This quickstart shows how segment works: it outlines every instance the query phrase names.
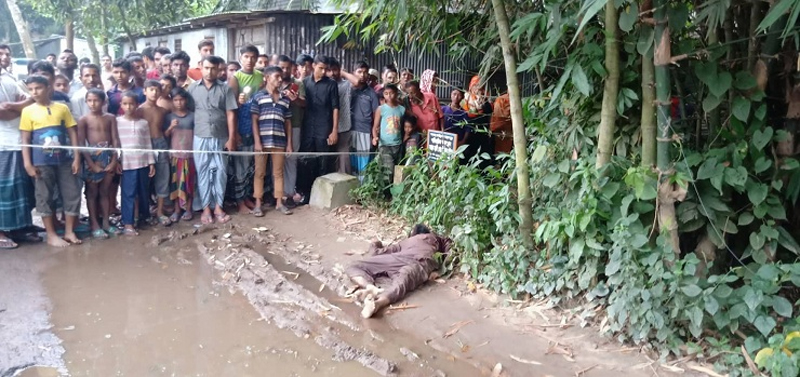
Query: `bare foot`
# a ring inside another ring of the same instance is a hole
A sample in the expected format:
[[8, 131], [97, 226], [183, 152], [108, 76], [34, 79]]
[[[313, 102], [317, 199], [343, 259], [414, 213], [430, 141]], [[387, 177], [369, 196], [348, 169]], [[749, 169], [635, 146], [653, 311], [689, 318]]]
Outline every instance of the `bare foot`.
[[248, 206], [245, 202], [240, 202], [238, 207], [239, 207], [238, 211], [239, 215], [246, 215], [252, 213], [251, 210], [253, 208], [252, 206]]
[[253, 209], [255, 207], [255, 203], [251, 200], [248, 198], [243, 201], [244, 205], [248, 207], [249, 209]]
[[83, 242], [79, 239], [75, 233], [68, 233], [64, 235], [63, 240], [68, 242], [71, 244], [79, 245]]
[[364, 301], [363, 309], [362, 310], [361, 314], [363, 318], [368, 319], [366, 318], [371, 318], [375, 313], [376, 312], [376, 308], [375, 299], [373, 295], [368, 295]]
[[54, 247], [64, 248], [65, 247], [70, 246], [70, 243], [59, 237], [55, 236], [48, 236], [47, 239], [47, 244]]

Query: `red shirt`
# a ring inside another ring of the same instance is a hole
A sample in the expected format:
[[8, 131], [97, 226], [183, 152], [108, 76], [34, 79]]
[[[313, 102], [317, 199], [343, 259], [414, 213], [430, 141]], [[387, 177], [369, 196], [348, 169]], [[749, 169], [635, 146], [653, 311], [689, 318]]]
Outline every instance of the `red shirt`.
[[200, 68], [189, 68], [186, 75], [196, 81], [201, 80], [202, 78], [202, 73]]
[[148, 71], [146, 77], [149, 80], [159, 80], [161, 76], [161, 74], [157, 69], [153, 69], [153, 70]]
[[423, 92], [423, 102], [421, 106], [415, 103], [409, 99], [411, 111], [417, 118], [418, 124], [421, 130], [441, 130], [440, 124], [440, 120], [443, 116], [438, 99], [433, 93]]

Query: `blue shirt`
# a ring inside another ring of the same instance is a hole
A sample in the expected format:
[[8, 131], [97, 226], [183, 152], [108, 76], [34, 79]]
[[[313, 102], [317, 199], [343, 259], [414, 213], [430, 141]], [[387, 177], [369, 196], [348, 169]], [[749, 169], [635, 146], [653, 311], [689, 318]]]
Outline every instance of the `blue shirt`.
[[387, 104], [384, 104], [379, 107], [381, 115], [380, 126], [380, 146], [397, 146], [402, 144], [403, 136], [403, 127], [401, 120], [405, 112], [405, 108], [401, 106], [392, 107]]
[[468, 124], [468, 116], [467, 112], [461, 109], [454, 109], [449, 106], [442, 106], [442, 111], [444, 118], [444, 127], [443, 131], [453, 133], [457, 135], [459, 141], [462, 141], [467, 133], [472, 131], [471, 127]]
[[263, 148], [278, 148], [283, 149], [287, 147], [286, 121], [291, 119], [292, 115], [290, 108], [290, 100], [285, 96], [281, 95], [276, 103], [270, 94], [262, 90], [255, 94], [250, 101], [250, 113], [259, 115], [258, 121], [259, 137]]
[[122, 95], [127, 91], [133, 92], [137, 94], [137, 105], [140, 105], [145, 102], [146, 98], [143, 89], [139, 87], [134, 86], [127, 90], [123, 91], [118, 89], [118, 84], [116, 84], [107, 92], [108, 102], [108, 112], [113, 115], [117, 116], [120, 115], [125, 115], [121, 108], [121, 103]]
[[352, 96], [350, 104], [351, 105], [352, 127], [354, 131], [364, 133], [372, 133], [373, 117], [376, 109], [381, 105], [377, 95], [373, 89], [366, 85], [362, 88], [352, 87], [351, 92]]

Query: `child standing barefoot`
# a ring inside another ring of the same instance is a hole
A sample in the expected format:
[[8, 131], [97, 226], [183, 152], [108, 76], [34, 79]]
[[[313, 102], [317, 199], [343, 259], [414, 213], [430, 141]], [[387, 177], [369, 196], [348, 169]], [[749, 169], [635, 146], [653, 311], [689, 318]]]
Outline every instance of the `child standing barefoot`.
[[[23, 147], [22, 152], [25, 169], [31, 177], [35, 178], [36, 209], [41, 215], [47, 234], [47, 241], [50, 246], [65, 247], [71, 244], [81, 244], [80, 240], [73, 231], [79, 214], [81, 197], [76, 176], [80, 168], [80, 153], [74, 153], [71, 158], [66, 150], [58, 147], [65, 145], [67, 134], [73, 147], [78, 147], [78, 138], [75, 121], [66, 105], [50, 101], [50, 82], [44, 76], [32, 75], [27, 80], [27, 87], [35, 103], [23, 109], [21, 113], [20, 126], [22, 143], [27, 145], [31, 144], [46, 147], [42, 148]], [[54, 193], [56, 189], [61, 193], [66, 220], [65, 233], [63, 239], [57, 235], [54, 222]]]
[[[157, 105], [157, 101], [161, 96], [161, 85], [158, 81], [152, 80], [145, 81], [145, 90], [146, 102], [139, 107], [142, 117], [148, 122], [150, 129], [150, 135], [152, 139], [152, 149], [157, 150], [165, 150], [169, 149], [169, 144], [164, 136], [163, 130], [164, 120], [167, 111]], [[157, 203], [156, 216], [159, 223], [163, 226], [169, 226], [171, 223], [170, 219], [164, 215], [164, 205], [165, 199], [169, 197], [170, 175], [170, 163], [169, 156], [165, 153], [157, 153], [155, 164], [154, 189], [157, 199]]]
[[[102, 239], [108, 238], [108, 234], [118, 235], [119, 230], [109, 225], [110, 207], [109, 193], [112, 181], [117, 171], [117, 154], [112, 150], [83, 151], [83, 159], [85, 163], [85, 173], [87, 204], [93, 238]], [[89, 113], [83, 116], [78, 122], [78, 130], [79, 140], [90, 146], [100, 148], [119, 147], [116, 118], [112, 115], [102, 111], [107, 97], [101, 89], [90, 89], [85, 96], [86, 103]], [[98, 215], [102, 216], [102, 229], [97, 221]], [[98, 213], [98, 201], [100, 206], [100, 210]]]
[[124, 226], [123, 235], [134, 236], [138, 234], [135, 228], [135, 202], [139, 207], [139, 222], [144, 223], [149, 216], [149, 181], [155, 174], [155, 159], [152, 152], [134, 150], [152, 150], [152, 146], [149, 123], [138, 116], [138, 95], [131, 91], [123, 93], [120, 106], [125, 115], [117, 117], [117, 122], [120, 145], [123, 150], [128, 149], [134, 151], [124, 151], [121, 158], [122, 164], [118, 170], [122, 175], [121, 187], [122, 191], [122, 222]]
[[[168, 127], [164, 134], [171, 139], [171, 164], [172, 168], [171, 197], [174, 203], [174, 212], [171, 218], [171, 222], [177, 222], [179, 218], [185, 221], [193, 220], [192, 209], [192, 202], [196, 180], [196, 174], [193, 156], [188, 152], [192, 150], [193, 143], [194, 113], [188, 110], [187, 105], [189, 94], [183, 88], [175, 88], [172, 93], [172, 112], [166, 116], [165, 121]], [[181, 217], [181, 209], [182, 205], [185, 211]]]

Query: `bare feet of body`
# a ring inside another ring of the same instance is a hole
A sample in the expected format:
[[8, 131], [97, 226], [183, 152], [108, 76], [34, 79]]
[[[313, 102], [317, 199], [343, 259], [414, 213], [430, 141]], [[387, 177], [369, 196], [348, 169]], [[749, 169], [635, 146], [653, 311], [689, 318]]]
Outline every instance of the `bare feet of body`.
[[70, 244], [74, 244], [77, 245], [82, 243], [82, 242], [77, 236], [74, 232], [72, 233], [66, 233], [62, 239]]
[[56, 235], [48, 235], [47, 238], [47, 244], [51, 246], [56, 247], [62, 248], [65, 247], [70, 246], [70, 243], [61, 238]]

